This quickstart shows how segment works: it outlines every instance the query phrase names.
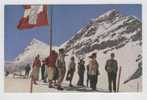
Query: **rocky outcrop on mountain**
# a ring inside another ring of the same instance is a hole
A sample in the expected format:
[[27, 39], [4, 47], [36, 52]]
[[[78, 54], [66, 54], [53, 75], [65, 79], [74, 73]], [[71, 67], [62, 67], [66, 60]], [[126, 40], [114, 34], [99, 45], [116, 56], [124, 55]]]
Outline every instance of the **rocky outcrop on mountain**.
[[115, 10], [111, 10], [96, 18], [92, 20], [84, 27], [79, 31], [77, 32], [75, 36], [73, 36], [68, 42], [67, 40], [65, 45], [64, 43], [64, 47], [65, 47], [67, 52], [74, 49], [74, 50], [77, 55], [81, 55], [85, 54], [94, 50], [104, 50], [104, 53], [106, 53], [113, 50], [113, 49], [117, 49], [121, 48], [130, 42], [140, 41], [140, 45], [142, 45], [142, 41], [141, 43], [142, 37], [142, 23], [136, 18], [132, 16], [124, 16], [114, 9]]

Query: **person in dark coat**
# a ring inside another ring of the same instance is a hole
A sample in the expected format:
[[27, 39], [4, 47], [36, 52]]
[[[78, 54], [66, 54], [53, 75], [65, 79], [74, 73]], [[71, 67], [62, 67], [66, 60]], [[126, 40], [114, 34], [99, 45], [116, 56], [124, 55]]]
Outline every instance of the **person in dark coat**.
[[71, 81], [70, 82], [69, 86], [72, 87], [73, 87], [72, 83], [73, 75], [74, 77], [75, 68], [76, 64], [75, 63], [74, 57], [71, 57], [71, 59], [70, 63], [68, 67], [68, 70], [66, 78], [67, 81]]
[[5, 73], [6, 78], [9, 74], [9, 72], [7, 70]]
[[43, 60], [43, 65], [44, 63], [43, 67], [46, 67], [42, 70], [44, 71], [44, 75], [43, 78], [44, 78], [43, 82], [46, 83], [47, 83], [48, 77], [48, 57]]
[[44, 82], [45, 78], [45, 62], [43, 60], [43, 63], [41, 67], [41, 78]]
[[114, 53], [111, 53], [111, 59], [107, 60], [106, 64], [105, 69], [108, 74], [108, 83], [109, 83], [108, 87], [110, 92], [112, 92], [112, 82], [113, 84], [113, 91], [116, 92], [116, 82], [118, 67], [117, 60], [114, 59], [115, 55]]
[[25, 78], [29, 78], [29, 74], [31, 69], [31, 67], [28, 63], [25, 67]]
[[59, 49], [59, 54], [56, 61], [56, 66], [58, 70], [58, 74], [59, 76], [57, 82], [57, 89], [59, 90], [63, 90], [62, 85], [61, 87], [65, 74], [66, 70], [65, 57], [65, 55], [66, 57], [65, 52], [63, 48], [61, 49]]
[[92, 90], [96, 90], [97, 81], [98, 81], [99, 70], [99, 66], [97, 61], [96, 60], [96, 56], [97, 58], [96, 53], [93, 53], [90, 57], [91, 59], [88, 66], [89, 66], [88, 75], [89, 75], [90, 83], [90, 88], [92, 88]]
[[80, 59], [80, 62], [78, 64], [78, 71], [79, 79], [77, 85], [80, 86], [84, 86], [84, 82], [83, 84], [84, 79], [85, 65], [84, 66], [85, 63], [83, 59]]
[[89, 73], [89, 65], [87, 65], [87, 78], [86, 82], [87, 88], [89, 85], [89, 80], [90, 82]]
[[57, 86], [57, 82], [59, 75], [59, 73], [57, 67], [55, 65], [54, 71], [53, 82], [54, 80], [54, 85]]

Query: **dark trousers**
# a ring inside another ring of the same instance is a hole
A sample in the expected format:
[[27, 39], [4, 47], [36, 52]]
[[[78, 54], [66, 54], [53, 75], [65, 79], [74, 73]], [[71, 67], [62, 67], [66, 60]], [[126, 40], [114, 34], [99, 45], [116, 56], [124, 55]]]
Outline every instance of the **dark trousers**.
[[87, 79], [86, 83], [87, 87], [88, 87], [90, 79], [89, 76], [89, 74], [87, 74]]
[[70, 85], [72, 85], [72, 81], [74, 73], [73, 71], [68, 71], [67, 73], [66, 80], [69, 81], [70, 81]]
[[42, 80], [45, 80], [45, 66], [42, 66], [41, 69], [41, 76]]
[[89, 75], [90, 81], [90, 88], [93, 88], [91, 89], [96, 90], [97, 79], [97, 75]]
[[55, 81], [58, 80], [59, 74], [57, 67], [55, 67], [54, 70], [53, 80]]
[[29, 76], [29, 71], [27, 69], [25, 72], [25, 78], [28, 78]]
[[116, 92], [116, 80], [117, 74], [114, 72], [108, 72], [108, 83], [109, 83], [108, 87], [110, 92], [112, 92], [112, 83], [113, 85], [113, 91]]
[[84, 82], [83, 84], [84, 78], [84, 73], [79, 73], [79, 80], [77, 84], [78, 85], [84, 86]]

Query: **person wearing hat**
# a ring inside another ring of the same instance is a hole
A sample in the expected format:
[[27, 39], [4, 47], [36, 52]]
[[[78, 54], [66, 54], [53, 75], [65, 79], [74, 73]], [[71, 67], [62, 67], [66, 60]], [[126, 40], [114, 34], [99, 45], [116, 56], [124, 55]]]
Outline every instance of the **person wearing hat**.
[[58, 70], [58, 76], [59, 76], [57, 80], [57, 89], [59, 90], [63, 90], [63, 88], [61, 86], [62, 83], [65, 75], [66, 70], [65, 63], [65, 56], [64, 49], [59, 49], [59, 54], [56, 62], [56, 66]]
[[90, 57], [91, 60], [90, 60], [88, 65], [89, 67], [88, 73], [90, 81], [90, 88], [92, 88], [92, 90], [96, 90], [97, 80], [99, 73], [99, 67], [98, 63], [96, 59], [97, 55], [96, 57], [96, 53], [93, 53]]
[[105, 69], [108, 74], [108, 83], [109, 83], [108, 87], [110, 92], [112, 92], [112, 82], [113, 84], [113, 91], [116, 92], [116, 83], [117, 73], [118, 67], [117, 60], [114, 59], [115, 55], [114, 53], [111, 53], [111, 59], [107, 60], [106, 64]]
[[73, 75], [74, 77], [75, 67], [76, 65], [74, 57], [71, 57], [71, 60], [68, 67], [68, 70], [66, 78], [67, 81], [70, 81], [69, 86], [72, 87], [73, 87], [72, 83]]

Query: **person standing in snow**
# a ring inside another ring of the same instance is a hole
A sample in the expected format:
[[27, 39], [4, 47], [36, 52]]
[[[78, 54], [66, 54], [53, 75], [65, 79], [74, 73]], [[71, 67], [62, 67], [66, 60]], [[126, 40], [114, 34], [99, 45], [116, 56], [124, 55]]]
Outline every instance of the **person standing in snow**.
[[39, 78], [39, 70], [41, 66], [40, 56], [38, 54], [35, 58], [35, 59], [32, 66], [32, 73], [31, 74], [32, 82], [37, 85], [37, 82], [36, 82]]
[[69, 86], [72, 87], [73, 87], [72, 83], [73, 75], [74, 77], [75, 67], [76, 65], [74, 57], [71, 57], [71, 60], [68, 67], [68, 70], [66, 78], [67, 81], [71, 81], [70, 82]]
[[58, 54], [57, 55], [56, 51], [52, 50], [50, 55], [47, 59], [48, 71], [48, 76], [49, 84], [49, 88], [52, 88], [53, 86], [52, 82], [53, 83], [54, 72], [56, 61]]
[[83, 59], [80, 59], [80, 62], [78, 64], [78, 71], [79, 79], [77, 85], [80, 86], [84, 86], [84, 81], [83, 83], [84, 79], [84, 75], [85, 69], [85, 64], [84, 66], [85, 63]]
[[45, 65], [44, 78], [44, 83], [47, 83], [48, 77], [48, 68], [47, 61], [48, 57], [46, 58], [45, 58], [43, 62]]
[[42, 63], [41, 70], [41, 78], [44, 82], [45, 78], [45, 61], [42, 61], [43, 65]]
[[59, 90], [63, 90], [63, 88], [61, 86], [62, 83], [65, 75], [66, 69], [65, 65], [66, 67], [65, 62], [65, 53], [64, 49], [59, 49], [59, 55], [57, 59], [56, 64], [58, 71], [59, 76], [57, 82], [57, 89]]
[[31, 67], [28, 63], [25, 67], [25, 78], [29, 78], [29, 74], [31, 69]]
[[93, 53], [90, 57], [91, 59], [88, 66], [89, 66], [89, 71], [88, 71], [90, 82], [90, 88], [92, 88], [92, 90], [96, 90], [96, 87], [99, 73], [99, 66], [97, 61], [96, 60], [96, 56], [97, 58], [96, 53]]
[[87, 67], [87, 77], [86, 84], [88, 88], [89, 85], [89, 80], [90, 82], [89, 75], [89, 65], [87, 65], [86, 69]]
[[55, 87], [57, 85], [57, 81], [59, 76], [58, 73], [59, 75], [57, 67], [56, 68], [56, 64], [54, 68], [54, 73], [53, 80]]
[[115, 55], [114, 53], [111, 53], [111, 59], [107, 60], [106, 64], [105, 69], [108, 74], [108, 83], [109, 83], [108, 87], [110, 92], [112, 92], [112, 82], [113, 84], [113, 91], [116, 92], [116, 82], [118, 67], [117, 60], [114, 59]]

